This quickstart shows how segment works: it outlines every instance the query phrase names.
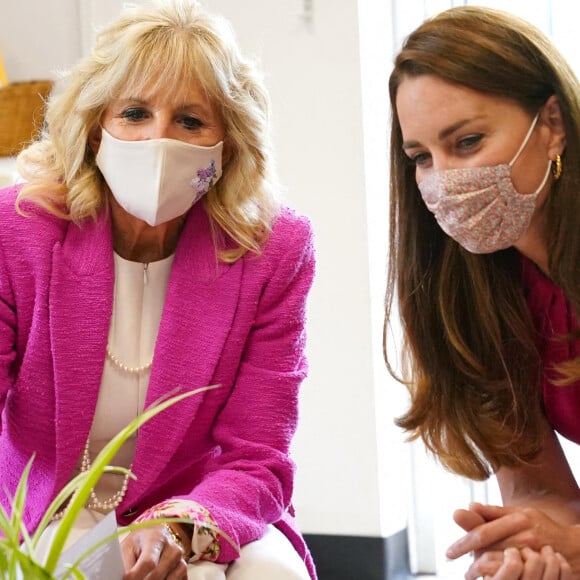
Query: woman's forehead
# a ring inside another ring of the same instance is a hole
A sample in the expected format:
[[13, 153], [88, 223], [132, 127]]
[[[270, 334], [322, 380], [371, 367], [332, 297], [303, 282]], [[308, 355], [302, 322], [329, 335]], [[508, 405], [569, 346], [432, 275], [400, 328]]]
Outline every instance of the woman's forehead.
[[209, 93], [196, 78], [184, 79], [172, 74], [160, 74], [152, 74], [149, 79], [135, 79], [120, 87], [116, 94], [116, 98], [125, 100], [130, 99], [134, 100], [162, 102], [171, 105], [180, 105], [191, 103], [209, 104], [211, 100]]

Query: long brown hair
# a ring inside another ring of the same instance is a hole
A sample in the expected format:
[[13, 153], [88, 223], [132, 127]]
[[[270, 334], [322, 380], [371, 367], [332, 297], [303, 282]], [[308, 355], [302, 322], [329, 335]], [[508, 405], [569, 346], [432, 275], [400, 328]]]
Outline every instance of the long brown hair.
[[[554, 186], [546, 204], [549, 265], [552, 278], [561, 287], [576, 310], [580, 313], [580, 194], [580, 138], [579, 84], [573, 72], [547, 38], [530, 24], [504, 12], [477, 7], [457, 7], [444, 12], [420, 25], [405, 41], [390, 78], [390, 97], [393, 114], [391, 136], [390, 252], [385, 315], [385, 358], [392, 374], [407, 384], [411, 395], [411, 408], [396, 422], [414, 438], [420, 437], [446, 468], [474, 479], [483, 479], [502, 466], [514, 466], [533, 459], [541, 448], [540, 358], [536, 346], [536, 338], [523, 291], [520, 258], [514, 248], [485, 255], [470, 254], [445, 234], [423, 203], [415, 181], [415, 167], [403, 152], [401, 130], [396, 111], [397, 89], [405, 78], [426, 74], [484, 93], [509, 99], [534, 115], [551, 95], [558, 95], [567, 138], [564, 175]], [[397, 298], [405, 341], [406, 375], [400, 379], [387, 355], [388, 324]], [[580, 379], [580, 363], [567, 368], [569, 380]]]

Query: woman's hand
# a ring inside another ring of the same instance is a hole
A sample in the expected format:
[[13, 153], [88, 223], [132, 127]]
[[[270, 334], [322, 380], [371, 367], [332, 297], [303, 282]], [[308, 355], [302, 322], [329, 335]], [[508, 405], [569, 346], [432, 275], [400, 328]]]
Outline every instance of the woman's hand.
[[571, 526], [559, 524], [540, 509], [528, 507], [503, 507], [472, 504], [469, 510], [457, 510], [454, 515], [455, 522], [468, 532], [450, 547], [446, 554], [451, 560], [471, 552], [477, 553], [484, 550], [502, 550], [509, 547], [521, 548], [528, 547], [539, 552], [544, 546], [549, 545], [569, 559], [574, 555], [573, 551], [580, 552], [580, 545], [575, 550], [570, 541]]
[[465, 580], [476, 580], [482, 578], [486, 580], [572, 580], [573, 576], [570, 566], [563, 556], [556, 552], [549, 546], [545, 546], [538, 552], [526, 547], [521, 550], [514, 548], [508, 548], [503, 551], [492, 551], [486, 552], [473, 563], [465, 575]]
[[121, 543], [122, 555], [126, 572], [122, 580], [187, 580], [187, 565], [183, 558], [183, 550], [172, 539], [163, 526], [159, 525], [139, 529], [130, 533]]

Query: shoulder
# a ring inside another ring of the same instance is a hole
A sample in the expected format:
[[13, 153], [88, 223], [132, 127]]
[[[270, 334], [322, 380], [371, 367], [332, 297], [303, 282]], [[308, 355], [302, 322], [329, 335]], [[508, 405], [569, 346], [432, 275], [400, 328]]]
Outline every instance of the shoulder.
[[287, 231], [295, 229], [301, 230], [303, 233], [308, 232], [310, 235], [312, 231], [310, 220], [305, 216], [298, 213], [293, 209], [286, 206], [282, 206], [274, 217], [273, 221], [272, 230], [275, 231], [283, 230]]
[[299, 278], [306, 289], [310, 286], [314, 274], [315, 264], [313, 232], [309, 219], [288, 208], [283, 206], [273, 220], [270, 232], [259, 253], [248, 253], [244, 256], [246, 276], [261, 286], [267, 286], [271, 288], [285, 287]]
[[314, 248], [314, 237], [311, 222], [307, 217], [299, 214], [294, 210], [288, 207], [282, 207], [273, 219], [271, 231], [263, 247], [263, 252], [265, 256], [279, 258], [281, 254], [286, 255], [294, 255], [313, 254]]
[[55, 240], [61, 239], [67, 226], [67, 222], [49, 214], [40, 208], [30, 203], [23, 206], [21, 214], [16, 208], [16, 201], [23, 184], [19, 184], [0, 189], [0, 244], [6, 251], [11, 248], [19, 252], [24, 248], [29, 247], [38, 252], [44, 244], [52, 246]]
[[262, 249], [261, 254], [248, 259], [247, 264], [251, 266], [253, 272], [272, 296], [284, 296], [285, 301], [292, 302], [293, 296], [301, 301], [307, 295], [312, 283], [315, 271], [315, 259], [313, 233], [310, 221], [305, 217], [288, 208], [282, 208], [273, 222], [270, 234]]
[[0, 189], [0, 223], [2, 226], [7, 225], [10, 221], [14, 219], [14, 214], [16, 213], [15, 204], [17, 197], [21, 187], [20, 185], [13, 185]]
[[555, 296], [562, 294], [561, 289], [548, 277], [540, 271], [533, 261], [521, 255], [522, 280], [524, 291], [528, 305], [532, 311], [541, 310], [546, 310], [553, 304]]
[[532, 261], [522, 256], [522, 273], [524, 293], [532, 319], [536, 328], [542, 335], [567, 334], [572, 331], [575, 326], [573, 310], [562, 289], [546, 275], [542, 273]]

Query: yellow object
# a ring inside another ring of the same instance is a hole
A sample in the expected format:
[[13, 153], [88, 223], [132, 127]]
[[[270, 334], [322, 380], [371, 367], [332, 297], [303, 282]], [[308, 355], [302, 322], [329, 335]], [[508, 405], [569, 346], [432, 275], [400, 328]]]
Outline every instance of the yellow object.
[[25, 147], [36, 138], [43, 126], [45, 104], [54, 83], [50, 80], [34, 80], [9, 83], [8, 80], [1, 52], [0, 53], [0, 157], [8, 157], [16, 155]]
[[0, 86], [0, 157], [16, 155], [36, 137], [43, 126], [45, 101], [52, 88], [52, 80], [37, 80], [9, 83], [4, 86]]
[[1, 52], [0, 53], [0, 86], [3, 86], [8, 84], [8, 80], [5, 69]]
[[553, 163], [552, 167], [552, 171], [553, 179], [556, 181], [560, 179], [563, 170], [561, 157], [558, 153], [552, 162]]

